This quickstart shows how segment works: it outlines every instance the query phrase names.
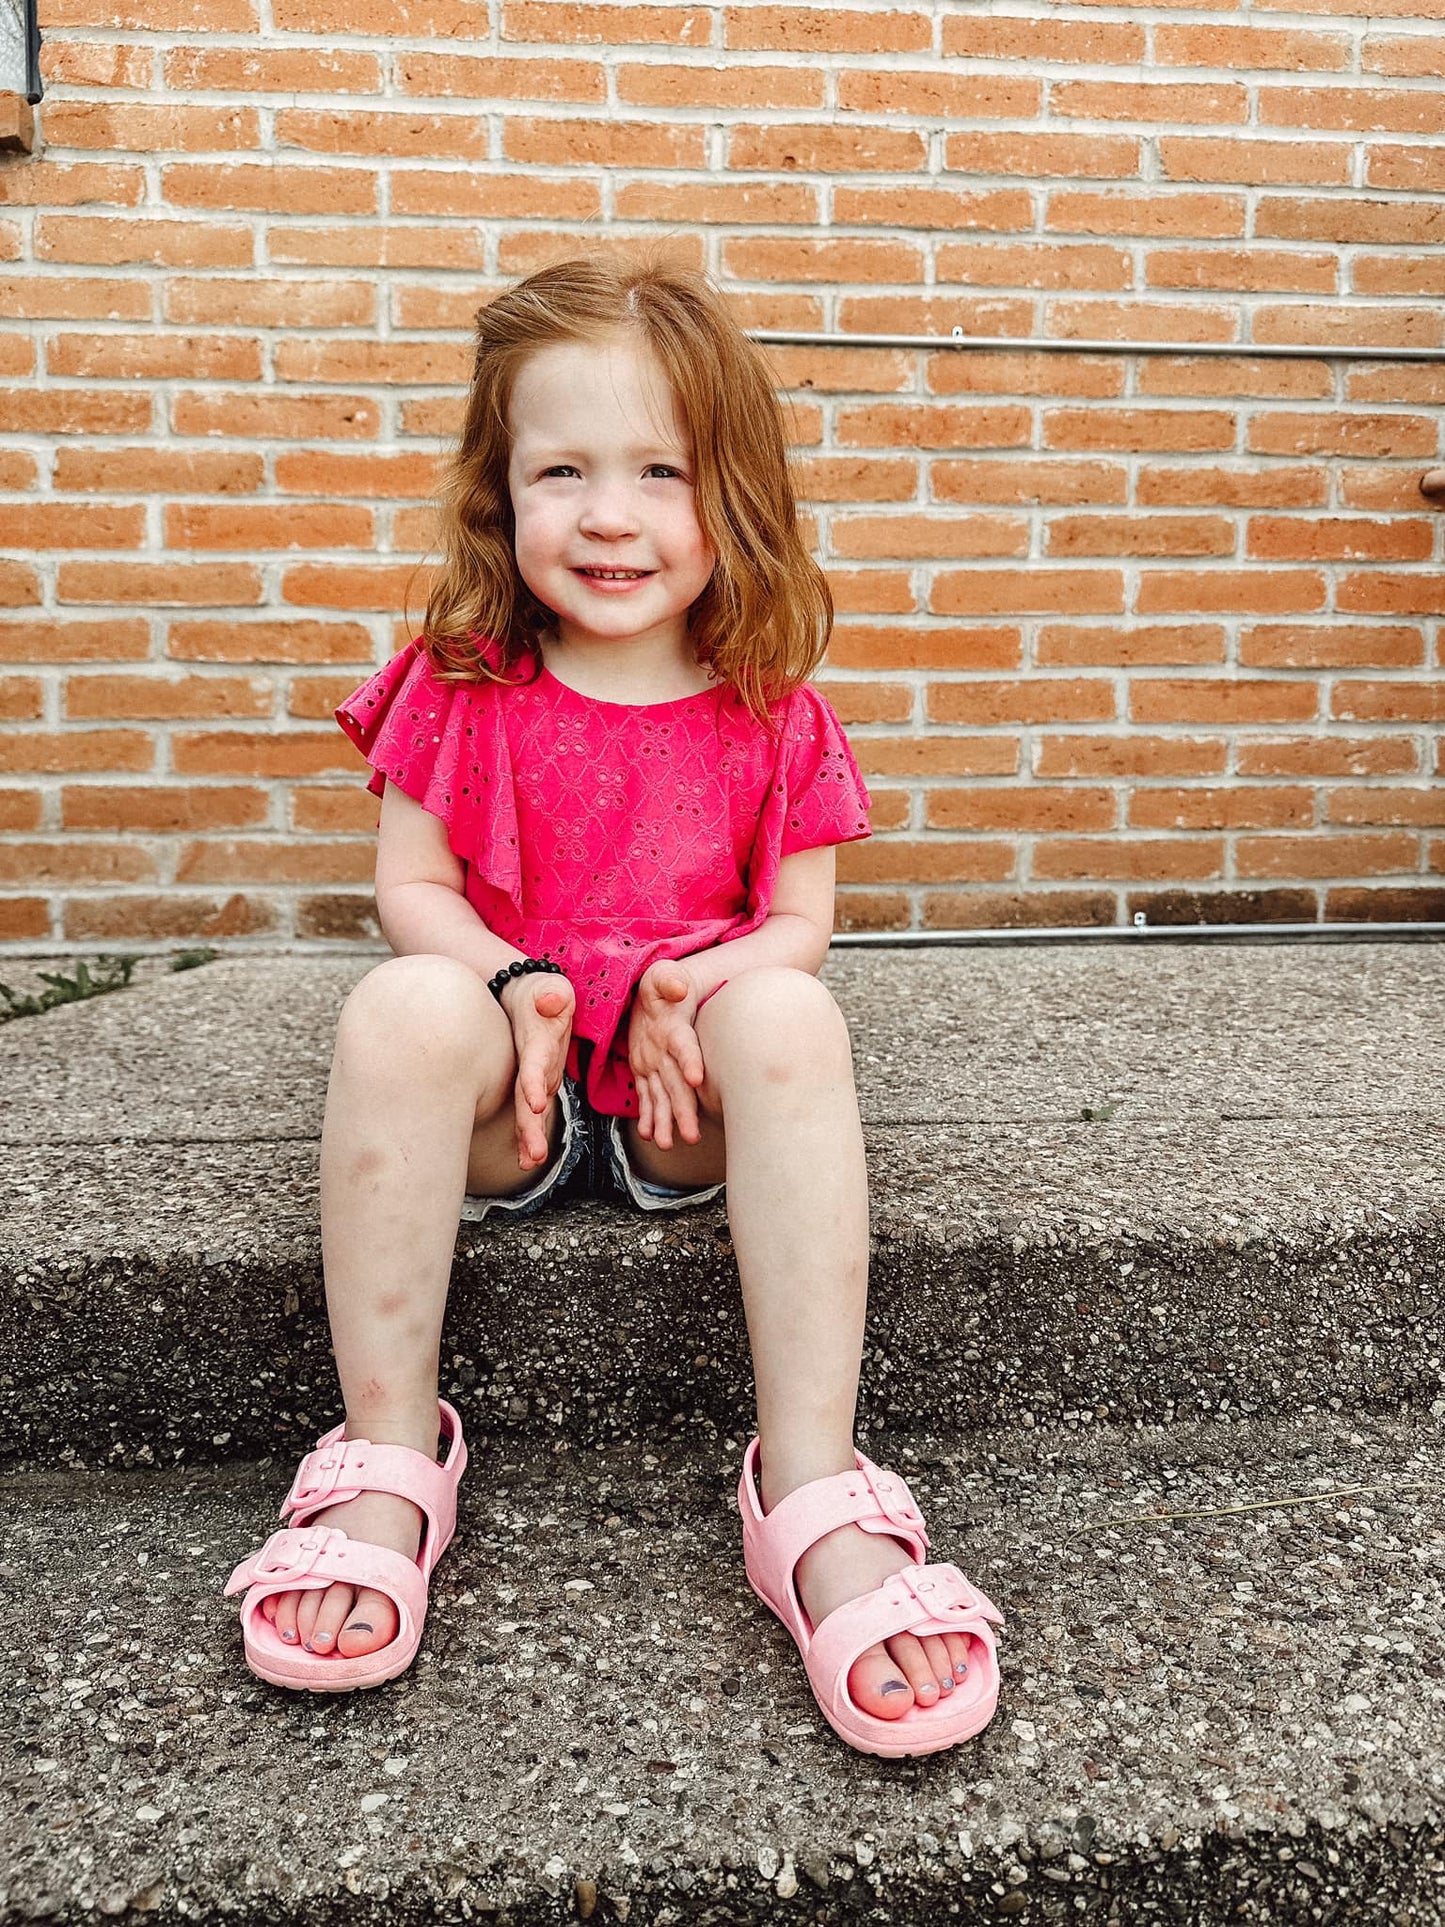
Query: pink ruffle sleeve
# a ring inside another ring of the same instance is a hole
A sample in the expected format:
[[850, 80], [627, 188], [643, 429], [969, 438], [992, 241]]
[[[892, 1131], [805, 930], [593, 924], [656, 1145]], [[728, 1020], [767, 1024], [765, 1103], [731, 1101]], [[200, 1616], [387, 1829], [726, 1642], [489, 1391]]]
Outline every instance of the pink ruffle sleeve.
[[871, 799], [841, 725], [827, 697], [807, 683], [796, 692], [789, 717], [789, 741], [786, 754], [787, 811], [782, 828], [780, 856], [796, 851], [857, 840], [870, 834], [869, 814]]
[[389, 780], [445, 824], [451, 851], [475, 872], [475, 881], [507, 902], [517, 917], [522, 912], [522, 877], [513, 775], [509, 745], [499, 709], [505, 690], [497, 683], [456, 684], [440, 682], [418, 640], [399, 652], [335, 711], [335, 720], [374, 769], [366, 789], [379, 796]]

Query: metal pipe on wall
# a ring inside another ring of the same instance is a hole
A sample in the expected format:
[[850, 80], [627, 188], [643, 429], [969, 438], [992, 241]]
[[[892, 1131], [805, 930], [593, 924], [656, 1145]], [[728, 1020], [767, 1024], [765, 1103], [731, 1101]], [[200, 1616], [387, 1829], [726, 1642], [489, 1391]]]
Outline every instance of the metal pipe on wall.
[[748, 338], [761, 345], [792, 345], [826, 347], [904, 348], [925, 350], [968, 349], [1001, 352], [1037, 352], [1172, 356], [1176, 357], [1215, 356], [1248, 359], [1333, 359], [1396, 362], [1445, 362], [1445, 347], [1399, 347], [1226, 343], [1183, 343], [1156, 341], [1079, 340], [1048, 337], [1018, 338], [964, 335], [960, 329], [944, 335], [830, 333], [786, 330], [747, 330]]

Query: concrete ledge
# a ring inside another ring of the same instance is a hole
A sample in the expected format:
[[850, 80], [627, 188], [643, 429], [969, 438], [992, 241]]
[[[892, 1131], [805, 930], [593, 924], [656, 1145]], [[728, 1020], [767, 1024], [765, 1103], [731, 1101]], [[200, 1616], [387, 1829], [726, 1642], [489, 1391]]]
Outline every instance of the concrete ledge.
[[[1329, 943], [1266, 947], [835, 952], [825, 973], [851, 1024], [869, 1149], [875, 1242], [865, 1420], [969, 1428], [1019, 1417], [1068, 1422], [1435, 1405], [1445, 1393], [1437, 1293], [1445, 1255], [1445, 1065], [1440, 947]], [[323, 1311], [316, 1189], [317, 1142], [335, 1019], [346, 993], [375, 958], [233, 958], [0, 1027], [9, 1205], [0, 1239], [0, 1452], [31, 1462], [153, 1462], [303, 1447], [334, 1415], [336, 1392]], [[586, 1205], [523, 1222], [461, 1227], [444, 1351], [448, 1390], [471, 1401], [478, 1429], [600, 1441], [662, 1426], [728, 1429], [746, 1421], [751, 1390], [724, 1214], [719, 1207], [657, 1221]]]
[[924, 1504], [939, 1557], [960, 1561], [1006, 1612], [1000, 1715], [976, 1743], [924, 1761], [887, 1763], [850, 1753], [821, 1722], [788, 1638], [745, 1589], [733, 1499], [740, 1441], [567, 1451], [481, 1449], [463, 1485], [460, 1532], [437, 1571], [424, 1649], [412, 1672], [388, 1688], [339, 1699], [309, 1699], [262, 1686], [242, 1666], [235, 1604], [218, 1597], [229, 1566], [269, 1531], [292, 1465], [2, 1479], [7, 1527], [0, 1638], [12, 1661], [0, 1769], [0, 1922], [304, 1923], [563, 1922], [685, 1922], [1030, 1920], [1054, 1923], [1437, 1922], [1445, 1913], [1445, 1547], [1439, 1500], [1445, 1463], [1438, 1427], [1320, 1419], [1071, 1435], [989, 1431], [967, 1443], [881, 1442]]

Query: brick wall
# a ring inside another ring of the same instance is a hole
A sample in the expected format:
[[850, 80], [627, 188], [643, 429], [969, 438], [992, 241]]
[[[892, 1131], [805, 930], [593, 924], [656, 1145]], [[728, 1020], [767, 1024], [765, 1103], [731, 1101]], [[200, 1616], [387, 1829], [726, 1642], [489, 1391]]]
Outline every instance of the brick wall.
[[[1440, 457], [1445, 362], [1351, 359], [1350, 348], [1445, 348], [1445, 32], [1441, 0], [1376, 0], [1370, 23], [1326, 0], [1276, 7], [726, 5], [197, 0], [180, 10], [75, 0], [47, 19], [36, 152], [0, 155], [0, 359], [0, 944], [14, 948], [345, 939], [370, 934], [373, 802], [330, 708], [417, 629], [437, 458], [458, 418], [473, 310], [502, 283], [562, 253], [661, 232], [722, 282], [749, 328], [1242, 345], [1239, 356], [786, 346], [769, 350], [791, 403], [801, 473], [840, 612], [826, 680], [871, 782], [879, 835], [842, 853], [841, 922], [868, 928], [1186, 919], [1445, 918], [1441, 530], [1419, 480]], [[1343, 351], [1265, 360], [1260, 343]]]

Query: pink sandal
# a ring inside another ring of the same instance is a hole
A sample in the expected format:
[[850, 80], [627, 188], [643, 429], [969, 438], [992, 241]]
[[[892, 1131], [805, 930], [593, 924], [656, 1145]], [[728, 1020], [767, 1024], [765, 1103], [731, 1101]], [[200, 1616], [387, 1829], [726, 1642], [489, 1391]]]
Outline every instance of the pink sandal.
[[[454, 1534], [457, 1488], [468, 1457], [457, 1412], [439, 1399], [440, 1427], [451, 1444], [443, 1464], [409, 1447], [344, 1438], [344, 1422], [325, 1434], [302, 1460], [279, 1516], [293, 1520], [233, 1570], [223, 1592], [228, 1597], [248, 1586], [241, 1612], [245, 1657], [253, 1673], [272, 1684], [314, 1692], [345, 1691], [381, 1684], [401, 1674], [412, 1662], [419, 1646], [427, 1609], [429, 1576]], [[283, 1641], [260, 1607], [266, 1596], [283, 1592], [323, 1589], [336, 1582], [377, 1589], [395, 1601], [400, 1622], [396, 1638], [376, 1652], [352, 1658], [312, 1653]], [[350, 1539], [341, 1528], [306, 1525], [316, 1513], [354, 1498], [367, 1489], [393, 1494], [417, 1504], [425, 1520], [415, 1563], [390, 1549]]]
[[[745, 1454], [738, 1495], [743, 1524], [745, 1567], [751, 1588], [789, 1630], [803, 1658], [812, 1691], [826, 1719], [843, 1739], [860, 1752], [892, 1758], [928, 1754], [959, 1744], [980, 1732], [995, 1715], [999, 1690], [999, 1673], [993, 1627], [1005, 1624], [997, 1608], [953, 1564], [924, 1564], [929, 1541], [922, 1516], [902, 1478], [881, 1470], [855, 1449], [856, 1470], [815, 1480], [796, 1489], [765, 1514], [756, 1478], [760, 1441], [754, 1437]], [[919, 1636], [960, 1632], [972, 1638], [966, 1681], [928, 1708], [915, 1703], [899, 1720], [886, 1720], [862, 1711], [848, 1693], [848, 1671], [863, 1651], [903, 1631]], [[848, 1523], [903, 1542], [916, 1562], [885, 1580], [876, 1589], [838, 1607], [814, 1630], [799, 1599], [793, 1572], [802, 1553], [828, 1533]]]

